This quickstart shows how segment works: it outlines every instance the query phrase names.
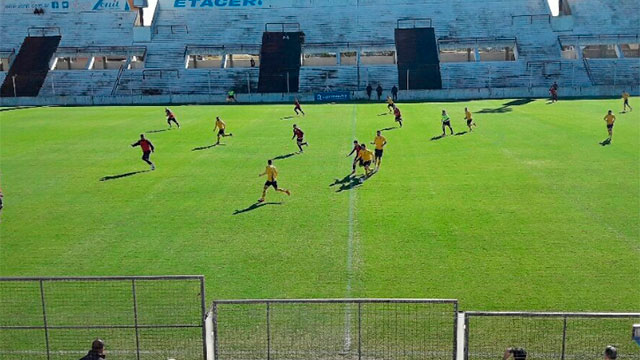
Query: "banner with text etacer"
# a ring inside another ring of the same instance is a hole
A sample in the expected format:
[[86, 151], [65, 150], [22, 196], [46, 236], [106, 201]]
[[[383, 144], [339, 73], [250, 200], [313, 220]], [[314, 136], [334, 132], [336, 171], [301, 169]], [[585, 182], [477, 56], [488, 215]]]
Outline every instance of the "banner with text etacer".
[[[347, 6], [356, 6], [359, 0], [159, 0], [160, 7], [164, 9], [172, 9], [176, 10], [180, 9], [191, 10], [242, 10], [282, 8], [297, 8]], [[388, 1], [409, 1], [407, 0], [385, 0]], [[371, 2], [377, 0], [368, 0]], [[383, 0], [378, 0], [382, 3]]]
[[128, 0], [0, 0], [0, 12], [7, 13], [18, 13], [33, 12], [34, 9], [43, 9], [47, 12], [69, 12], [92, 11], [130, 11], [132, 7]]

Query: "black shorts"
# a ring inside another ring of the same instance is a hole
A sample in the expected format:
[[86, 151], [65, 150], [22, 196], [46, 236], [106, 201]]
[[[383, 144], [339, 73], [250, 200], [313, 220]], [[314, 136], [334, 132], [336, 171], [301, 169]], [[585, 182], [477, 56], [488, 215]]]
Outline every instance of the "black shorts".
[[362, 159], [360, 159], [358, 160], [358, 164], [360, 167], [364, 166], [364, 163]]
[[360, 164], [362, 165], [360, 166], [367, 167], [371, 165], [371, 161], [370, 160], [368, 161], [364, 161]]
[[148, 161], [151, 153], [150, 151], [146, 152], [143, 152], [142, 159]]
[[304, 142], [304, 138], [297, 138], [297, 143], [300, 144]]
[[607, 129], [611, 130], [613, 128], [614, 124], [607, 124]]
[[271, 186], [275, 189], [279, 188], [278, 187], [277, 182], [276, 180], [273, 181], [266, 181], [265, 183], [265, 187], [267, 187], [267, 189], [270, 185]]
[[442, 123], [444, 127], [445, 126], [451, 127], [450, 121], [446, 121]]
[[396, 122], [400, 122], [402, 121], [402, 117], [400, 116], [396, 116], [395, 120]]
[[296, 106], [295, 106], [294, 110], [300, 110], [301, 111], [302, 110], [300, 106], [298, 105]]
[[467, 119], [467, 126], [470, 126], [472, 124], [473, 120], [471, 119]]
[[624, 99], [624, 104], [626, 105], [630, 104], [629, 103], [628, 99]]
[[229, 94], [228, 99], [235, 99], [235, 96], [234, 95], [230, 95]]
[[383, 155], [383, 149], [375, 149], [375, 157], [377, 158], [381, 158]]
[[220, 136], [224, 136], [225, 134], [225, 129], [219, 129], [218, 134]]
[[176, 122], [178, 121], [174, 118], [176, 117], [169, 117], [167, 121], [169, 122], [174, 121], [172, 122]]

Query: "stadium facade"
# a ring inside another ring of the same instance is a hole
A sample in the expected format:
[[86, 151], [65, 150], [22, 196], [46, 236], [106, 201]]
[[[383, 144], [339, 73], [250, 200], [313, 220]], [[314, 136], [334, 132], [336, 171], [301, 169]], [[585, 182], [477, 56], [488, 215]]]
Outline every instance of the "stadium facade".
[[550, 84], [558, 82], [562, 96], [613, 96], [625, 90], [637, 95], [640, 82], [640, 0], [564, 0], [558, 16], [552, 16], [546, 0], [325, 0], [160, 0], [154, 11], [141, 12], [147, 0], [2, 0], [0, 55], [1, 105], [174, 103], [223, 102], [228, 91], [236, 91], [241, 102], [289, 101], [294, 95], [304, 99], [366, 99], [366, 86], [382, 87], [384, 95], [396, 84], [403, 99], [449, 99], [546, 96]]

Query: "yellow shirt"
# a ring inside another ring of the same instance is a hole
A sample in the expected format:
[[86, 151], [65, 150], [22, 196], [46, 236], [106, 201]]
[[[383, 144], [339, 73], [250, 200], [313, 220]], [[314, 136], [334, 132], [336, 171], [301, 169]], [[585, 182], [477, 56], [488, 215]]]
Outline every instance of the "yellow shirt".
[[373, 152], [367, 149], [365, 149], [360, 151], [360, 156], [363, 161], [372, 161], [374, 156]]
[[606, 115], [604, 119], [605, 119], [608, 125], [612, 125], [614, 122], [616, 118], [613, 114], [609, 114], [607, 115]]
[[374, 140], [375, 145], [377, 150], [382, 150], [385, 144], [386, 140], [387, 139], [383, 136], [376, 136], [376, 137]]
[[266, 167], [265, 172], [267, 176], [268, 181], [275, 181], [277, 177], [278, 173], [276, 168], [272, 165], [270, 165]]
[[222, 120], [216, 120], [216, 126], [220, 129], [222, 130], [225, 129], [226, 125]]
[[472, 115], [471, 112], [467, 111], [465, 112], [465, 116], [467, 120], [471, 120], [472, 119]]
[[387, 100], [388, 104], [392, 105], [394, 102], [392, 98], [393, 97], [388, 97]]
[[629, 98], [629, 94], [627, 92], [623, 92], [622, 94], [622, 98], [625, 100], [627, 100]]

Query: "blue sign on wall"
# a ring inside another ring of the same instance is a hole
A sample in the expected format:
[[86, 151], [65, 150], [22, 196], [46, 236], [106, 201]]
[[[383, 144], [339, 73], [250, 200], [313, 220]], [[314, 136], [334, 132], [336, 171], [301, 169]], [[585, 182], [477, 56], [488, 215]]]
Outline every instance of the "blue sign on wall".
[[315, 96], [315, 101], [322, 102], [330, 102], [345, 101], [349, 101], [350, 99], [350, 92], [346, 91], [336, 91], [332, 92], [328, 92], [316, 93]]

